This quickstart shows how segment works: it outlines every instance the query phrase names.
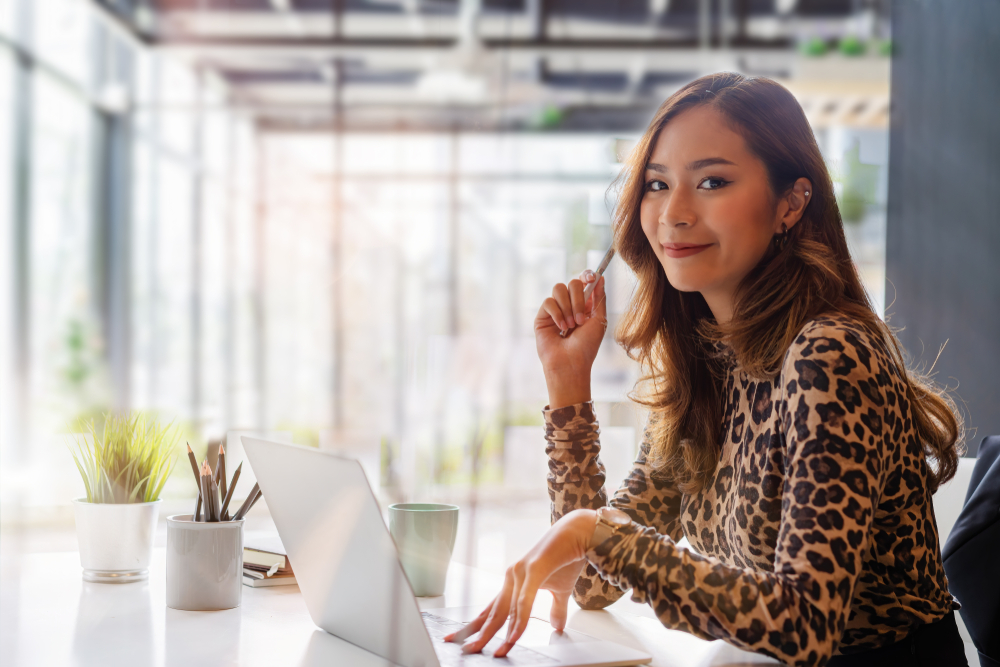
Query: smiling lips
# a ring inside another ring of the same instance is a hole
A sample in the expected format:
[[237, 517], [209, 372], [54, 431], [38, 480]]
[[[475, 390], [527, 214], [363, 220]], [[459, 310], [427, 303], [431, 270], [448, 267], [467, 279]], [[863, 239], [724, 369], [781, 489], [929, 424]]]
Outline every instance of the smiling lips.
[[712, 245], [710, 244], [699, 245], [688, 243], [665, 243], [661, 245], [668, 257], [675, 258], [681, 258], [690, 256], [699, 253]]

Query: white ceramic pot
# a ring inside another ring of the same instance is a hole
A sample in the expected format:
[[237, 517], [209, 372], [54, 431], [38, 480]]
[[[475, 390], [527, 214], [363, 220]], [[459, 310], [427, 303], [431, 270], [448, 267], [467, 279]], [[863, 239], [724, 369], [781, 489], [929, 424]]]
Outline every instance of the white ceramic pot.
[[84, 580], [92, 582], [123, 583], [146, 580], [161, 500], [146, 503], [114, 504], [90, 503], [81, 498], [74, 500], [75, 517], [81, 562]]
[[191, 514], [171, 516], [167, 518], [166, 591], [166, 603], [169, 608], [192, 611], [222, 610], [238, 607], [241, 602], [243, 571], [243, 520], [218, 522], [191, 522]]

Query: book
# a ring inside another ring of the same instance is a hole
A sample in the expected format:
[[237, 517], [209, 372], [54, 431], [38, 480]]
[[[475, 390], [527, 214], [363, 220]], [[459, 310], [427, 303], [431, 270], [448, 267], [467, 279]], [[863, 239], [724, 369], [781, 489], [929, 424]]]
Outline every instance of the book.
[[244, 541], [243, 560], [244, 570], [253, 570], [258, 572], [267, 573], [271, 576], [278, 574], [292, 574], [293, 570], [279, 536], [273, 532], [263, 531], [248, 531], [245, 536]]
[[288, 585], [298, 584], [294, 576], [274, 577], [259, 579], [244, 575], [242, 579], [244, 585], [251, 587], [257, 588]]
[[244, 576], [248, 576], [256, 579], [275, 578], [285, 578], [294, 576], [293, 572], [277, 573], [269, 575], [267, 571], [258, 570], [245, 567], [243, 571]]

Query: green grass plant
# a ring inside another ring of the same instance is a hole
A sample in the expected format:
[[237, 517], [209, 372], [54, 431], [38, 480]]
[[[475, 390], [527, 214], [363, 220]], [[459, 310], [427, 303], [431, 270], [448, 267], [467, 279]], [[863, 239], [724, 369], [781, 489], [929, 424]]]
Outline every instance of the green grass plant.
[[151, 502], [159, 499], [160, 493], [176, 462], [176, 434], [172, 424], [164, 427], [156, 419], [148, 420], [143, 413], [106, 414], [100, 436], [91, 419], [88, 430], [79, 436], [76, 450], [71, 452], [85, 484], [87, 501], [91, 503], [115, 504]]

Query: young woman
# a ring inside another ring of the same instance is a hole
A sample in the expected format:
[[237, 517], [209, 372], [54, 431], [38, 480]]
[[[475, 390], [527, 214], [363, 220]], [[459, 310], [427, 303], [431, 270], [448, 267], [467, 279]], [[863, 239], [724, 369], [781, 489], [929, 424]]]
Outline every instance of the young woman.
[[[582, 290], [593, 274], [556, 286], [534, 321], [551, 404], [544, 410], [553, 526], [531, 551], [508, 570], [503, 589], [491, 605], [448, 641], [465, 641], [464, 651], [480, 651], [509, 617], [508, 635], [494, 655], [504, 656], [523, 633], [538, 588], [552, 592], [551, 624], [563, 629], [570, 595], [583, 609], [603, 609], [631, 588], [633, 600], [648, 603], [664, 625], [800, 665], [967, 665], [940, 554], [931, 494], [955, 473], [963, 431], [953, 401], [924, 377], [906, 369], [896, 337], [873, 311], [849, 255], [829, 173], [801, 108], [788, 91], [769, 79], [725, 73], [698, 78], [663, 103], [626, 166], [614, 229], [614, 246], [639, 280], [616, 336], [646, 372], [635, 397], [651, 414], [635, 467], [608, 503], [589, 376], [606, 328], [603, 277], [586, 304]], [[685, 535], [696, 552], [675, 545]]]

